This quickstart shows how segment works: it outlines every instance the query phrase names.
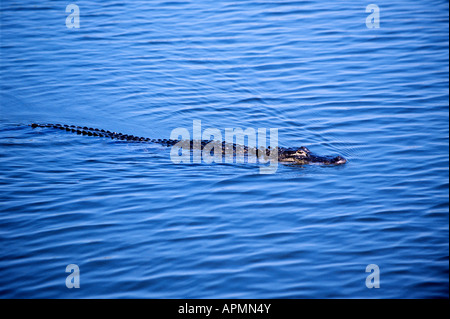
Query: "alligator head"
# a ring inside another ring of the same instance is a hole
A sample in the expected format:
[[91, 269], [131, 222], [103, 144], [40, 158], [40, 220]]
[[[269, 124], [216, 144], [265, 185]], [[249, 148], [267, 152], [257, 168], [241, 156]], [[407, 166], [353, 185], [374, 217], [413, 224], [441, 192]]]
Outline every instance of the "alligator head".
[[312, 154], [308, 148], [302, 146], [298, 149], [292, 148], [282, 150], [279, 155], [279, 162], [291, 162], [294, 164], [309, 164], [313, 163], [329, 165], [340, 165], [346, 163], [346, 159], [340, 156], [332, 157], [334, 156], [319, 156]]

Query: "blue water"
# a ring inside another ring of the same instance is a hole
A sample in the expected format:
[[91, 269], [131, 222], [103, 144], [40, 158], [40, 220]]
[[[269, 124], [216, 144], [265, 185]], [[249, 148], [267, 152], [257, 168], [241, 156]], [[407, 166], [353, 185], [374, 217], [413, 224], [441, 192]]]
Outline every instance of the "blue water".
[[[449, 92], [448, 1], [375, 1], [380, 9], [380, 28], [370, 29], [366, 27], [366, 3], [355, 1], [97, 1], [75, 1], [80, 10], [80, 29], [66, 27], [68, 1], [6, 1], [1, 1], [0, 156], [0, 297], [5, 298], [449, 298]], [[256, 164], [173, 164], [167, 148], [82, 136], [55, 130], [33, 129], [26, 125], [34, 122], [73, 124], [156, 138], [169, 138], [172, 129], [183, 127], [192, 131], [193, 120], [200, 120], [203, 128], [278, 128], [279, 146], [308, 146], [314, 153], [343, 155], [349, 162], [339, 167], [279, 165], [275, 174], [261, 174]], [[66, 288], [68, 264], [79, 265], [80, 288]], [[379, 265], [380, 288], [366, 288], [368, 264]]]

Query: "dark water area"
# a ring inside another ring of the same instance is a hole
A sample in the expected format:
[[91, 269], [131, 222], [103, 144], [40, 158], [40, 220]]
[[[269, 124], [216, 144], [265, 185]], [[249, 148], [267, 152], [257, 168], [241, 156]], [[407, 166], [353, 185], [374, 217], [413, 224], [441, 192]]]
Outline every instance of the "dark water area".
[[[66, 1], [5, 1], [1, 1], [0, 24], [0, 298], [448, 298], [449, 294], [449, 68], [448, 1], [376, 1], [380, 9], [380, 28], [369, 29], [366, 25], [366, 3], [355, 1], [75, 1], [80, 10], [80, 28], [66, 28]], [[342, 154], [349, 162], [340, 166], [279, 164], [275, 174], [261, 174], [256, 164], [173, 164], [169, 148], [83, 136], [56, 130], [32, 129], [30, 123], [58, 123], [95, 127], [147, 137], [168, 139], [175, 128], [192, 130], [193, 120], [200, 120], [203, 128], [278, 128], [278, 144], [285, 147], [306, 146], [317, 154]], [[65, 284], [68, 264], [79, 265], [80, 289], [68, 289]], [[379, 265], [380, 288], [366, 288], [366, 268], [368, 264]]]

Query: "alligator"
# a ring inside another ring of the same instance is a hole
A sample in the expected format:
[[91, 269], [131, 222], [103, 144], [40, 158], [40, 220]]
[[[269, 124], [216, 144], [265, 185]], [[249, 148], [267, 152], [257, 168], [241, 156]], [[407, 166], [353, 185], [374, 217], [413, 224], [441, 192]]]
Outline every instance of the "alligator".
[[[270, 146], [266, 148], [250, 148], [246, 146], [222, 142], [222, 154], [225, 154], [227, 149], [232, 149], [235, 154], [237, 150], [242, 150], [244, 154], [250, 154], [251, 151], [258, 156], [269, 156], [272, 154], [277, 154], [279, 162], [283, 162], [293, 164], [312, 164], [335, 165], [345, 164], [347, 160], [340, 156], [319, 156], [314, 154], [307, 148], [303, 146], [299, 148], [287, 148], [281, 147], [271, 148]], [[29, 125], [33, 128], [50, 128], [62, 130], [82, 135], [107, 138], [131, 142], [152, 143], [158, 144], [164, 146], [170, 147], [180, 142], [188, 142], [183, 146], [188, 146], [191, 150], [197, 145], [203, 147], [214, 141], [208, 140], [203, 140], [199, 141], [191, 140], [184, 141], [172, 139], [154, 139], [119, 133], [106, 130], [72, 125], [54, 124], [39, 124], [33, 123]]]

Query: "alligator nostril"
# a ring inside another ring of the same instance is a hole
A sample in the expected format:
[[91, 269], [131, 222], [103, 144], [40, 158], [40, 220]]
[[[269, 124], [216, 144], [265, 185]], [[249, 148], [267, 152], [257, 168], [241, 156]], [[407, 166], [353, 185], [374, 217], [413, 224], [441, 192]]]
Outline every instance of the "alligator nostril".
[[346, 159], [340, 156], [336, 156], [338, 157], [335, 157], [334, 162], [336, 164], [344, 164], [346, 163]]

